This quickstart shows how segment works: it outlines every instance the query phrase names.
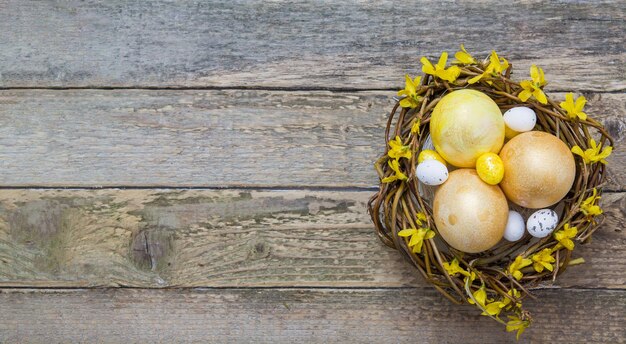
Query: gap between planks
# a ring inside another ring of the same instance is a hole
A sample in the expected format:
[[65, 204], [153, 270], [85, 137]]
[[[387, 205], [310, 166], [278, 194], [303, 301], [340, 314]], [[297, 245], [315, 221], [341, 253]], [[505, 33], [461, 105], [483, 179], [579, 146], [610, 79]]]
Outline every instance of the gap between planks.
[[[39, 90], [43, 91], [50, 90], [57, 90], [61, 91], [68, 90], [127, 90], [182, 91], [218, 91], [237, 90], [260, 91], [270, 91], [293, 92], [309, 91], [313, 92], [324, 91], [335, 93], [379, 92], [390, 91], [394, 92], [399, 91], [399, 87], [364, 88], [342, 87], [310, 87], [296, 86], [282, 87], [278, 86], [274, 87], [270, 86], [245, 86], [241, 85], [225, 86], [97, 86], [60, 86], [38, 87], [23, 86], [5, 87], [0, 87], [0, 91], [23, 90]], [[580, 89], [569, 89], [551, 88], [550, 92], [560, 93], [571, 92], [575, 91], [579, 93], [618, 94], [622, 94], [626, 89], [626, 88], [606, 90]]]
[[[281, 186], [277, 185], [261, 186], [243, 186], [231, 185], [222, 187], [212, 186], [183, 186], [161, 185], [131, 185], [127, 186], [123, 185], [99, 186], [81, 186], [77, 185], [73, 186], [61, 185], [59, 186], [47, 185], [17, 186], [6, 185], [0, 187], [0, 191], [3, 190], [200, 190], [213, 191], [226, 190], [259, 191], [331, 191], [342, 192], [377, 192], [380, 188], [376, 186], [367, 187], [349, 186], [344, 187], [338, 186]], [[603, 193], [619, 193], [626, 192], [626, 189], [604, 189]]]

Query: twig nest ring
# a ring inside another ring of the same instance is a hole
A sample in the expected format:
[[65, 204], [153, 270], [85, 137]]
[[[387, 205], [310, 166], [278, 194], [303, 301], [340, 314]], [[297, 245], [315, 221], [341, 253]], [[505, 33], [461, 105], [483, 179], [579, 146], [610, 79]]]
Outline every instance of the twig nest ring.
[[[386, 151], [374, 164], [380, 180], [380, 189], [369, 201], [368, 208], [380, 239], [387, 245], [398, 250], [422, 277], [454, 303], [470, 303], [478, 308], [477, 314], [488, 316], [519, 336], [533, 320], [521, 304], [532, 288], [542, 283], [551, 283], [571, 265], [584, 261], [577, 257], [576, 247], [590, 239], [600, 225], [603, 212], [598, 203], [606, 173], [606, 159], [612, 152], [613, 141], [602, 124], [583, 112], [586, 98], [568, 93], [561, 102], [552, 99], [542, 91], [547, 82], [542, 69], [532, 64], [526, 80], [511, 80], [512, 65], [493, 51], [487, 59], [479, 62], [461, 46], [452, 65], [447, 64], [448, 53], [442, 53], [437, 64], [433, 65], [426, 56], [421, 58], [423, 76], [405, 76], [405, 88], [398, 92], [399, 99], [390, 113], [385, 133]], [[440, 157], [448, 163], [449, 173]]]

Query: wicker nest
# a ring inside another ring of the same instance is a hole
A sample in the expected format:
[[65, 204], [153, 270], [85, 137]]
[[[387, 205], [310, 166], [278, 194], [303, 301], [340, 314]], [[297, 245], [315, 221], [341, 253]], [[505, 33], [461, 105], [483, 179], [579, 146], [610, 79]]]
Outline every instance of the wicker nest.
[[[432, 200], [423, 184], [418, 181], [415, 173], [418, 153], [429, 145], [429, 123], [431, 112], [442, 97], [453, 90], [468, 88], [480, 91], [492, 98], [503, 112], [521, 104], [534, 109], [537, 115], [535, 130], [547, 132], [559, 138], [571, 148], [578, 146], [582, 151], [602, 147], [607, 156], [614, 142], [600, 123], [589, 117], [583, 119], [574, 116], [549, 97], [543, 103], [532, 97], [523, 101], [520, 97], [524, 84], [511, 79], [512, 66], [493, 52], [491, 58], [478, 63], [462, 49], [461, 56], [452, 68], [457, 76], [446, 81], [436, 73], [424, 74], [411, 97], [411, 103], [398, 99], [388, 118], [385, 134], [386, 143], [398, 136], [413, 153], [409, 159], [397, 159], [400, 168], [408, 178], [381, 182], [379, 191], [369, 200], [368, 207], [378, 235], [386, 245], [397, 250], [429, 283], [449, 300], [457, 304], [472, 303], [484, 314], [507, 326], [508, 331], [518, 331], [518, 336], [531, 322], [530, 314], [522, 308], [522, 300], [529, 296], [534, 298], [530, 290], [543, 282], [552, 282], [570, 266], [584, 262], [583, 258], [575, 258], [575, 248], [571, 250], [563, 246], [554, 234], [539, 240], [526, 233], [518, 242], [503, 241], [486, 251], [475, 254], [461, 252], [451, 247], [440, 237], [433, 219]], [[563, 200], [552, 208], [559, 212], [559, 222], [553, 233], [576, 226], [577, 231], [570, 239], [575, 244], [587, 242], [602, 222], [601, 209], [596, 207], [602, 186], [606, 173], [606, 161], [591, 161], [575, 154], [576, 174], [572, 188]], [[433, 235], [424, 235], [419, 252], [409, 246], [409, 238], [397, 234], [402, 230], [419, 224]], [[385, 153], [376, 161], [375, 166], [381, 180], [394, 175], [387, 147]], [[534, 257], [542, 251], [551, 253], [553, 270], [544, 269], [540, 273], [534, 267]], [[470, 80], [482, 74], [480, 81]], [[492, 65], [496, 60], [502, 69]]]

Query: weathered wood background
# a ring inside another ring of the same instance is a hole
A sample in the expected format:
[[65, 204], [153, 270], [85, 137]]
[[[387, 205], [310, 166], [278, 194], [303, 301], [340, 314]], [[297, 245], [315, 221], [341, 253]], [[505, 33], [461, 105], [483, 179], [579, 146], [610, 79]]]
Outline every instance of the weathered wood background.
[[608, 218], [592, 241], [575, 252], [588, 263], [571, 269], [555, 284], [537, 289], [538, 301], [527, 301], [536, 321], [519, 342], [626, 343], [626, 180], [624, 142], [626, 122], [626, 5], [623, 1], [521, 2], [328, 2], [72, 1], [0, 1], [0, 342], [374, 342], [493, 343], [515, 342], [514, 337], [470, 307], [454, 306], [426, 285], [395, 253], [378, 242], [364, 205], [378, 183], [371, 164], [384, 147], [383, 126], [396, 89], [402, 86], [404, 73], [417, 73], [419, 55], [434, 57], [444, 50], [455, 51], [461, 42], [479, 57], [494, 48], [512, 60], [519, 79], [525, 76], [531, 61], [545, 68], [550, 95], [561, 99], [570, 89], [588, 97], [588, 113], [604, 122], [616, 140], [603, 206]]

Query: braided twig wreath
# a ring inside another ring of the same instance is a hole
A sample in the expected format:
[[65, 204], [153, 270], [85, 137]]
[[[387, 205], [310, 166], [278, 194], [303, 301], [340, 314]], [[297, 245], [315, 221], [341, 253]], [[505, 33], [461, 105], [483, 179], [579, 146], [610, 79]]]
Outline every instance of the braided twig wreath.
[[[461, 47], [455, 64], [446, 68], [447, 53], [443, 54], [437, 65], [433, 66], [426, 58], [422, 58], [424, 76], [413, 80], [407, 76], [407, 88], [398, 94], [405, 96], [395, 104], [388, 118], [385, 134], [386, 142], [399, 137], [403, 145], [413, 153], [409, 158], [393, 158], [389, 156], [389, 145], [374, 165], [381, 180], [379, 191], [369, 200], [368, 207], [378, 235], [387, 246], [397, 249], [412, 266], [436, 289], [452, 302], [459, 304], [468, 302], [474, 304], [486, 315], [505, 325], [508, 331], [517, 331], [519, 336], [532, 320], [529, 313], [522, 308], [522, 299], [531, 295], [529, 289], [544, 281], [553, 281], [571, 265], [582, 263], [582, 258], [572, 259], [575, 243], [585, 243], [602, 222], [601, 215], [602, 211], [597, 204], [606, 172], [606, 162], [604, 158], [610, 154], [613, 141], [602, 125], [582, 112], [584, 97], [574, 102], [571, 94], [560, 104], [546, 96], [542, 91], [545, 81], [542, 70], [535, 66], [531, 67], [531, 80], [517, 82], [511, 79], [512, 66], [493, 51], [489, 59], [477, 62]], [[422, 150], [429, 135], [430, 114], [437, 103], [447, 93], [460, 88], [475, 89], [491, 97], [503, 112], [522, 103], [538, 114], [535, 129], [553, 134], [567, 144], [575, 155], [576, 175], [571, 191], [552, 209], [559, 209], [559, 222], [553, 234], [543, 239], [533, 238], [527, 234], [517, 242], [502, 242], [487, 251], [475, 254], [461, 252], [451, 247], [439, 236], [432, 215], [432, 201], [425, 196], [415, 173], [418, 153]], [[552, 270], [538, 267], [543, 264]], [[400, 233], [409, 227], [412, 231]]]

